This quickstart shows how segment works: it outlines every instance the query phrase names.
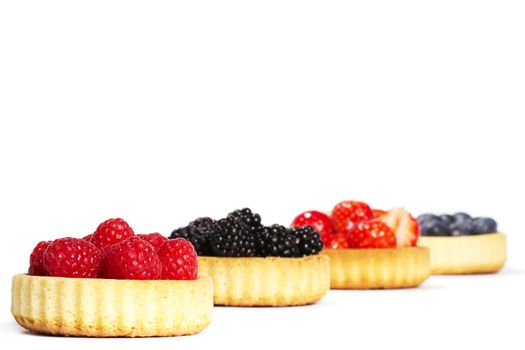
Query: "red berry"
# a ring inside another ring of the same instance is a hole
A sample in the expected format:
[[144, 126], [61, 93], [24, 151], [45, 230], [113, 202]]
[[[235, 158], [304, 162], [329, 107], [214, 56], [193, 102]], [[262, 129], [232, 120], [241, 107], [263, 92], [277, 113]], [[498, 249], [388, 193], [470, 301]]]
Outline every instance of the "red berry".
[[392, 248], [396, 247], [396, 237], [394, 233], [386, 224], [379, 220], [373, 219], [374, 220], [362, 221], [356, 224], [352, 229], [347, 232], [346, 237], [349, 248]]
[[344, 249], [349, 248], [346, 238], [345, 234], [338, 233], [331, 236], [327, 242], [325, 246], [330, 249]]
[[86, 236], [81, 239], [85, 240], [89, 242], [93, 242], [92, 241], [93, 234], [90, 234]]
[[362, 221], [372, 219], [373, 215], [372, 209], [366, 203], [355, 201], [343, 201], [336, 205], [332, 211], [331, 216], [334, 222], [336, 232], [344, 233], [351, 229], [353, 226]]
[[405, 210], [401, 208], [396, 208], [382, 214], [379, 219], [389, 226], [395, 234], [398, 247], [416, 246], [419, 236], [419, 226], [417, 220]]
[[148, 280], [159, 279], [161, 272], [161, 266], [159, 258], [154, 247], [148, 242], [143, 240], [136, 236], [131, 236], [125, 240], [111, 246], [108, 250], [103, 262], [102, 276], [106, 278], [117, 279]]
[[44, 276], [46, 275], [45, 270], [43, 264], [43, 256], [46, 249], [51, 243], [51, 241], [40, 241], [35, 247], [32, 252], [30, 256], [30, 266], [28, 272], [29, 275]]
[[119, 242], [124, 240], [129, 237], [134, 235], [133, 229], [129, 226], [127, 222], [120, 218], [114, 219], [109, 219], [101, 223], [93, 234], [92, 239], [92, 243], [100, 249], [104, 251], [112, 245]]
[[296, 227], [311, 226], [315, 231], [319, 233], [322, 240], [325, 244], [334, 233], [334, 227], [331, 218], [327, 215], [321, 212], [317, 211], [306, 211], [306, 212], [299, 214], [293, 221], [291, 225], [292, 227]]
[[168, 239], [159, 233], [151, 233], [149, 234], [138, 234], [137, 236], [153, 245], [153, 247], [157, 250], [161, 247], [163, 243], [167, 241]]
[[379, 218], [385, 214], [386, 212], [386, 211], [378, 209], [372, 209], [374, 219], [375, 218]]
[[43, 259], [44, 268], [47, 276], [83, 278], [96, 278], [99, 270], [102, 256], [100, 251], [93, 244], [82, 239], [67, 237], [59, 239], [53, 241], [44, 252]]
[[197, 279], [198, 273], [198, 260], [196, 252], [192, 244], [188, 241], [182, 238], [177, 238], [172, 240], [169, 240], [162, 245], [158, 252], [162, 266], [162, 279], [177, 280], [192, 280]]

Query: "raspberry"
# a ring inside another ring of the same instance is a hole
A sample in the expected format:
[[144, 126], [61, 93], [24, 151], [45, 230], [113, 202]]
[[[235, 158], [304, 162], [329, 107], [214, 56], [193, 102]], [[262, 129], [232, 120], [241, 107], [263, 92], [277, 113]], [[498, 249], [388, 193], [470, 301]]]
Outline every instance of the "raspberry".
[[88, 242], [92, 242], [92, 240], [93, 234], [88, 234], [90, 235], [87, 235], [81, 239], [88, 241]]
[[127, 222], [120, 218], [114, 219], [109, 219], [101, 223], [93, 234], [92, 239], [92, 243], [100, 249], [104, 251], [112, 245], [119, 242], [124, 240], [129, 237], [134, 235], [133, 229], [129, 226]]
[[177, 239], [170, 240], [162, 245], [158, 252], [162, 267], [162, 274], [161, 279], [176, 280], [192, 280], [197, 279], [198, 273], [198, 265], [197, 254], [192, 244], [188, 241], [182, 238], [175, 238]]
[[392, 248], [396, 247], [396, 237], [393, 231], [383, 222], [377, 219], [365, 221], [360, 222], [347, 232], [346, 237], [349, 248]]
[[167, 238], [163, 236], [159, 233], [151, 233], [149, 234], [138, 234], [137, 236], [143, 240], [147, 241], [148, 242], [157, 250], [161, 247], [163, 243], [167, 241]]
[[30, 266], [28, 272], [29, 275], [44, 276], [46, 275], [45, 270], [43, 264], [43, 256], [46, 249], [51, 243], [51, 241], [40, 241], [35, 247], [32, 252], [30, 256]]
[[104, 259], [102, 276], [105, 278], [117, 279], [150, 280], [159, 279], [161, 272], [161, 266], [160, 261], [155, 249], [152, 244], [136, 236], [132, 236], [122, 241], [115, 244], [110, 247]]
[[59, 239], [53, 241], [44, 252], [43, 259], [43, 265], [47, 276], [83, 278], [93, 278], [97, 277], [100, 266], [102, 256], [100, 251], [91, 243], [81, 239], [68, 237]]

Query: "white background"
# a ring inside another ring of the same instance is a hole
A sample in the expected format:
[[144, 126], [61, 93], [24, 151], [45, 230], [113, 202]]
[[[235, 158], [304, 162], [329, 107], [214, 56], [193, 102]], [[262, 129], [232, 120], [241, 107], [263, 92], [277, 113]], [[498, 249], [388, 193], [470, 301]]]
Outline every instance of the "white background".
[[[267, 348], [288, 347], [441, 349], [445, 348], [524, 348], [525, 268], [523, 217], [523, 167], [525, 100], [525, 6], [522, 1], [288, 1], [89, 1], [0, 1], [0, 230], [1, 234], [0, 329], [3, 343], [60, 349], [104, 347], [151, 348]], [[380, 208], [403, 206], [414, 213], [466, 211], [495, 217], [509, 237], [509, 259], [505, 270], [498, 275], [470, 277], [432, 277], [420, 289], [395, 291], [332, 291], [318, 304], [310, 307], [266, 309], [215, 308], [213, 323], [197, 337], [149, 339], [83, 339], [31, 336], [17, 326], [9, 312], [11, 275], [26, 271], [31, 250], [38, 241], [70, 235], [79, 237], [92, 232], [101, 220], [122, 216], [139, 232], [159, 231], [165, 234], [200, 215], [219, 216], [246, 205], [261, 213], [264, 222], [288, 224], [297, 213], [314, 207], [326, 211], [342, 199], [360, 199]]]

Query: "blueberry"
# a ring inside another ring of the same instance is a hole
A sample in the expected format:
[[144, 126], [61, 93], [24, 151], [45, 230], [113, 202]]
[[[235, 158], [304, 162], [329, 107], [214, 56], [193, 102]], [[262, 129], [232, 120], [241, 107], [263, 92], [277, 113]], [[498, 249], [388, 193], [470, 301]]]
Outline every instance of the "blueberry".
[[473, 221], [469, 219], [465, 219], [461, 221], [456, 221], [454, 222], [450, 225], [451, 235], [454, 236], [468, 235], [472, 233]]
[[479, 234], [492, 233], [497, 232], [497, 223], [494, 219], [486, 217], [478, 217], [473, 220], [472, 225], [472, 234]]
[[437, 217], [436, 215], [428, 213], [424, 213], [426, 214], [422, 214], [417, 217], [417, 220], [420, 224], [425, 221], [429, 219], [436, 219]]
[[470, 215], [463, 212], [458, 212], [453, 215], [455, 219], [455, 221], [472, 220], [472, 217]]
[[456, 220], [454, 216], [452, 215], [447, 214], [444, 214], [439, 216], [439, 218], [443, 221], [449, 224], [451, 224], [455, 222]]
[[430, 218], [422, 222], [420, 226], [422, 236], [449, 236], [451, 232], [448, 224], [442, 220], [438, 218]]

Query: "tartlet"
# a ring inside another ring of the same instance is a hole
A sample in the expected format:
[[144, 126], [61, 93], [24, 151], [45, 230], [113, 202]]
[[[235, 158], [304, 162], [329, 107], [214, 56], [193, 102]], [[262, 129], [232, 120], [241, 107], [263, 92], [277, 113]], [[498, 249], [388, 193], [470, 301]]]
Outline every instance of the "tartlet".
[[430, 276], [430, 255], [428, 249], [419, 247], [399, 247], [401, 248], [381, 249], [324, 249], [322, 253], [330, 257], [331, 288], [336, 289], [381, 289], [410, 288], [418, 286]]
[[505, 263], [507, 255], [506, 242], [506, 236], [502, 233], [490, 233], [473, 236], [441, 237], [420, 237], [418, 245], [422, 247], [426, 247], [430, 249], [430, 261], [432, 274], [471, 274], [494, 273], [502, 269]]
[[214, 282], [214, 301], [215, 305], [238, 306], [291, 306], [311, 304], [316, 302], [322, 298], [330, 288], [330, 267], [328, 255], [312, 255], [301, 258], [264, 257], [209, 257], [203, 256], [199, 257], [199, 270], [210, 275]]
[[200, 332], [210, 323], [213, 304], [213, 284], [210, 276], [202, 275], [196, 280], [123, 280], [34, 276], [19, 274], [12, 278], [12, 313], [17, 322], [23, 327], [33, 332], [46, 334], [70, 336], [105, 337], [139, 337], [188, 335]]

